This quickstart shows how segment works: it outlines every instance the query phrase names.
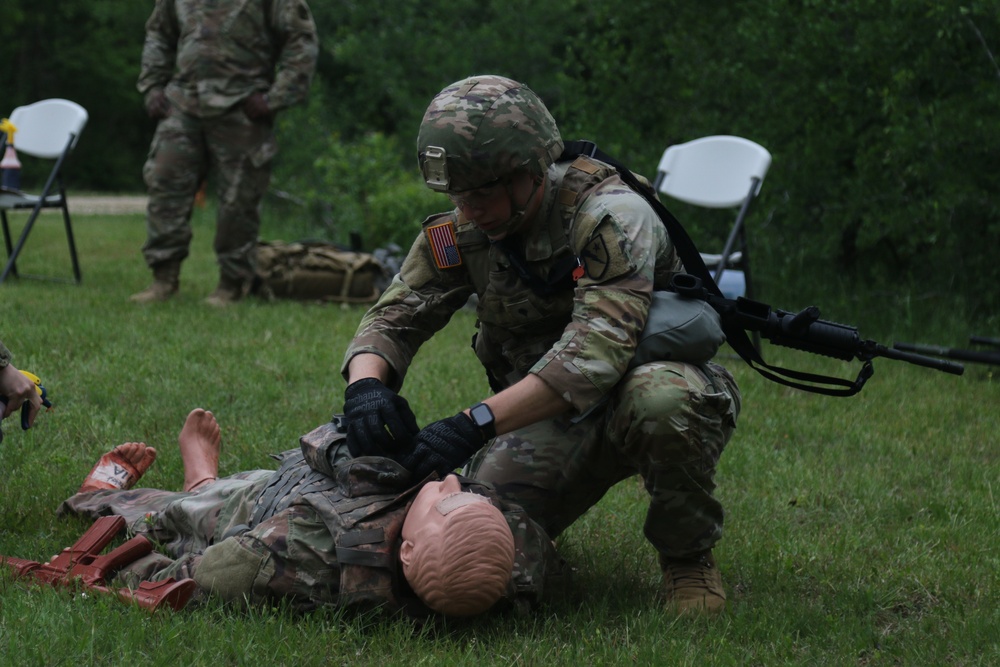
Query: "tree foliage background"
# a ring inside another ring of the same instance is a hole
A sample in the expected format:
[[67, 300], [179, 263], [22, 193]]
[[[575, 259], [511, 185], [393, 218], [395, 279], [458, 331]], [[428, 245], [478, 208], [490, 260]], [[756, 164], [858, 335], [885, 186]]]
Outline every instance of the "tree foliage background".
[[[738, 134], [763, 144], [775, 158], [749, 222], [757, 275], [767, 295], [779, 297], [821, 282], [848, 290], [908, 285], [920, 293], [963, 296], [971, 317], [997, 325], [1000, 234], [1000, 17], [995, 0], [760, 0], [756, 2], [643, 0], [621, 3], [575, 0], [395, 0], [391, 3], [312, 0], [323, 52], [309, 105], [286, 112], [278, 121], [282, 147], [269, 201], [278, 220], [301, 219], [303, 232], [343, 240], [349, 229], [364, 229], [369, 245], [394, 241], [406, 247], [423, 217], [445, 203], [420, 185], [413, 150], [418, 123], [429, 98], [446, 84], [473, 73], [498, 72], [526, 82], [546, 100], [567, 138], [590, 138], [640, 172], [652, 176], [665, 146], [710, 134]], [[150, 0], [8, 0], [0, 32], [0, 88], [5, 109], [50, 96], [80, 101], [92, 115], [71, 166], [74, 189], [142, 191], [141, 167], [152, 131], [134, 87]], [[703, 245], [720, 244], [730, 213], [723, 220], [667, 202]]]

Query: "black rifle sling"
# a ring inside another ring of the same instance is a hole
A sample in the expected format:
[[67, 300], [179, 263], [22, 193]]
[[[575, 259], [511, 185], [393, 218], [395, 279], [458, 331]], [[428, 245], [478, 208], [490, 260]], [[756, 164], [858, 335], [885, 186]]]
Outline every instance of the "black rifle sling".
[[[591, 140], [566, 141], [560, 161], [572, 159], [582, 155], [596, 159], [615, 168], [623, 182], [647, 201], [664, 224], [669, 235], [687, 272], [700, 279], [705, 289], [719, 298], [724, 298], [720, 289], [709, 271], [693, 241], [676, 217], [659, 201], [650, 187], [644, 184], [625, 166], [602, 151]], [[874, 370], [870, 361], [866, 359], [857, 379], [853, 381], [776, 367], [765, 362], [743, 328], [735, 325], [722, 316], [721, 324], [730, 346], [745, 362], [765, 378], [783, 385], [810, 392], [833, 396], [851, 396], [859, 392]]]

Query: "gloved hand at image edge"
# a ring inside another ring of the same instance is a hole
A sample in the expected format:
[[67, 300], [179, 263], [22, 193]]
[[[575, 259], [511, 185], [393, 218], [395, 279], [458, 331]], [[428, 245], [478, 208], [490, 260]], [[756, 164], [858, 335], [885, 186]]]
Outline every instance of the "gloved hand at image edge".
[[420, 430], [408, 402], [377, 379], [365, 378], [349, 384], [345, 392], [344, 414], [346, 419], [348, 449], [352, 456], [386, 456], [391, 457], [410, 452], [414, 438]]
[[447, 474], [464, 463], [485, 444], [486, 438], [469, 416], [461, 412], [454, 416], [431, 423], [416, 435], [412, 454], [393, 457], [401, 464], [413, 473], [414, 479], [422, 479], [433, 471], [442, 476]]

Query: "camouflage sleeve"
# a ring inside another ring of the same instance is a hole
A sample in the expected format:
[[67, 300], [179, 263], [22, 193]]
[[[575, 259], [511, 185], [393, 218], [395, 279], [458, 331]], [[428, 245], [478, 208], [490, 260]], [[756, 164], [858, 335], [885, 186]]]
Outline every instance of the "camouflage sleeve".
[[280, 598], [288, 599], [297, 609], [305, 611], [317, 604], [336, 604], [339, 585], [339, 568], [336, 562], [336, 547], [330, 531], [312, 508], [302, 505], [293, 505], [242, 534], [230, 537], [208, 547], [194, 569], [193, 577], [199, 586], [226, 601], [259, 603]]
[[[361, 353], [372, 353], [384, 358], [395, 372], [388, 385], [396, 391], [400, 389], [408, 369], [420, 346], [448, 323], [452, 315], [463, 306], [473, 292], [473, 288], [461, 266], [448, 269], [437, 269], [426, 234], [421, 234], [415, 241], [403, 263], [400, 271], [378, 301], [364, 316], [345, 354], [341, 371], [346, 379], [350, 359]], [[425, 226], [439, 218], [435, 215], [424, 222]]]
[[572, 242], [586, 270], [577, 284], [572, 317], [559, 341], [530, 369], [583, 415], [599, 403], [621, 379], [632, 357], [647, 317], [657, 264], [669, 261], [674, 255], [663, 226], [650, 206], [636, 194], [613, 182], [597, 190], [584, 202], [574, 222]]
[[136, 588], [144, 581], [150, 581], [157, 582], [172, 578], [176, 580], [192, 578], [192, 574], [201, 558], [201, 554], [187, 553], [174, 560], [156, 550], [125, 566], [114, 575], [115, 584]]
[[140, 73], [137, 84], [138, 91], [145, 96], [152, 90], [164, 88], [175, 72], [176, 53], [179, 36], [179, 28], [173, 0], [156, 0], [156, 5], [146, 24], [145, 40], [142, 52]]
[[280, 51], [276, 65], [276, 77], [268, 92], [268, 103], [273, 112], [302, 102], [306, 99], [316, 66], [319, 48], [316, 28], [308, 5], [305, 0], [276, 0], [272, 12], [272, 27], [280, 42]]
[[8, 366], [12, 358], [12, 354], [4, 345], [0, 340], [0, 369]]

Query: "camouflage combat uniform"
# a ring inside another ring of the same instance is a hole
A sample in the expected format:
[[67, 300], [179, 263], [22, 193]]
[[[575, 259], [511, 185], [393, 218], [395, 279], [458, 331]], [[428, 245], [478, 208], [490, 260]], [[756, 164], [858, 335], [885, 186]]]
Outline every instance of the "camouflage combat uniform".
[[[710, 549], [722, 535], [723, 509], [713, 494], [715, 466], [733, 431], [740, 407], [740, 393], [729, 371], [713, 363], [697, 365], [663, 360], [627, 370], [647, 315], [652, 290], [667, 288], [670, 278], [683, 268], [659, 218], [643, 199], [624, 185], [611, 167], [591, 157], [553, 163], [548, 169], [542, 207], [534, 219], [523, 224], [519, 236], [494, 244], [458, 211], [429, 217], [391, 286], [367, 313], [345, 355], [343, 372], [354, 355], [371, 352], [384, 358], [394, 371], [389, 386], [398, 391], [418, 348], [474, 295], [478, 296], [475, 350], [496, 392], [534, 373], [573, 407], [569, 413], [499, 436], [471, 460], [465, 474], [493, 483], [502, 496], [520, 505], [555, 538], [619, 481], [639, 472], [651, 496], [644, 534], [664, 557], [680, 558]], [[503, 246], [516, 248], [513, 261]]]
[[158, 0], [148, 21], [137, 90], [148, 98], [155, 91], [164, 90], [171, 105], [170, 114], [158, 124], [142, 174], [148, 187], [147, 240], [142, 250], [150, 268], [183, 261], [187, 255], [192, 234], [189, 222], [196, 193], [211, 164], [217, 176], [218, 214], [214, 247], [223, 277], [240, 283], [252, 279], [259, 226], [259, 204], [269, 183], [272, 159], [277, 152], [272, 119], [249, 120], [242, 108], [243, 101], [255, 92], [265, 93], [272, 113], [301, 102], [306, 98], [319, 52], [315, 25], [305, 0]]
[[[171, 557], [155, 553], [133, 564], [118, 576], [124, 584], [135, 585], [138, 581], [193, 577], [201, 589], [233, 602], [260, 602], [284, 598], [303, 612], [323, 604], [361, 609], [380, 608], [422, 617], [430, 613], [409, 588], [398, 560], [402, 524], [409, 506], [421, 485], [413, 485], [408, 472], [392, 460], [375, 457], [351, 459], [345, 444], [336, 444], [316, 456], [306, 457], [317, 440], [331, 442], [325, 426], [304, 437], [301, 450], [290, 450], [277, 457], [283, 462], [279, 471], [249, 471], [215, 481], [192, 492], [172, 492], [153, 489], [90, 492], [74, 495], [62, 504], [59, 512], [94, 517], [111, 514], [123, 516], [133, 532], [147, 535]], [[463, 490], [478, 492], [503, 511], [515, 539], [515, 564], [505, 600], [518, 606], [534, 604], [541, 597], [544, 582], [559, 571], [562, 565], [547, 535], [515, 505], [501, 501], [489, 485], [462, 478]]]

